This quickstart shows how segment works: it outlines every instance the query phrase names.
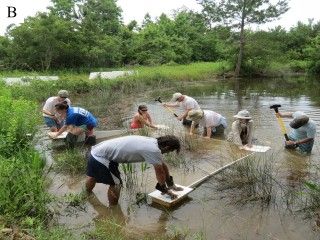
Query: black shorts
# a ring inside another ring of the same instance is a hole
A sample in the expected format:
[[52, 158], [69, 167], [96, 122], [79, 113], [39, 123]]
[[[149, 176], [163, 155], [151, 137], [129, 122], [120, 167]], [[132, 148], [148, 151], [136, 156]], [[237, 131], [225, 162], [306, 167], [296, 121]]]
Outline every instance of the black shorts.
[[89, 157], [87, 165], [87, 176], [92, 177], [94, 178], [97, 183], [101, 183], [109, 185], [115, 185], [117, 181], [121, 183], [122, 185], [122, 181], [120, 176], [120, 172], [118, 168], [119, 164], [110, 160], [109, 165], [108, 167], [99, 162], [90, 154]]

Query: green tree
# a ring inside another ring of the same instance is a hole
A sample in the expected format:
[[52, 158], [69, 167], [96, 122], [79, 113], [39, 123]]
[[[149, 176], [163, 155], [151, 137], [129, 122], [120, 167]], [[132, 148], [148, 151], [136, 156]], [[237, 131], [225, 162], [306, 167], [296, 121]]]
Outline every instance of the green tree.
[[306, 47], [305, 52], [308, 58], [309, 62], [309, 71], [313, 74], [315, 74], [320, 75], [320, 50], [319, 52], [320, 46], [320, 33], [313, 39], [312, 39], [311, 43]]
[[261, 24], [272, 21], [277, 18], [288, 10], [287, 0], [280, 0], [276, 3], [272, 4], [270, 0], [197, 0], [203, 7], [203, 13], [207, 18], [210, 23], [215, 23], [224, 24], [233, 28], [240, 29], [239, 42], [239, 48], [236, 65], [235, 72], [235, 77], [239, 76], [242, 62], [243, 58], [245, 42], [245, 27], [249, 24]]
[[11, 43], [10, 41], [7, 37], [1, 36], [0, 37], [0, 69], [8, 68], [9, 66], [10, 47]]
[[34, 17], [30, 17], [25, 20], [23, 24], [10, 30], [9, 35], [12, 39], [12, 47], [11, 54], [14, 61], [14, 67], [35, 70], [48, 70], [52, 67], [59, 68], [78, 66], [82, 60], [81, 55], [81, 51], [79, 51], [79, 33], [76, 31], [73, 23], [69, 21], [65, 20], [54, 14], [41, 13]]

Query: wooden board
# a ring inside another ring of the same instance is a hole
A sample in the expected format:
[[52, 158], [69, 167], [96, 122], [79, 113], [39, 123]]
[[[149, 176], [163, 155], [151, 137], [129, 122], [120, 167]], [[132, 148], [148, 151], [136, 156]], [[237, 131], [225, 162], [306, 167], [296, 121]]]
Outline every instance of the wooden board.
[[250, 148], [246, 146], [242, 147], [241, 148], [241, 149], [254, 152], [265, 152], [271, 149], [271, 147], [267, 146], [256, 145], [252, 145], [252, 147]]
[[169, 128], [169, 126], [160, 124], [156, 124], [158, 125], [154, 125], [160, 130], [168, 130]]
[[161, 194], [161, 192], [157, 190], [154, 191], [148, 194], [152, 199], [153, 202], [157, 203], [169, 208], [172, 207], [178, 203], [186, 197], [192, 190], [193, 192], [193, 188], [188, 187], [175, 184], [176, 186], [184, 188], [183, 189], [183, 191], [173, 191], [174, 193], [178, 195], [178, 197], [177, 198], [172, 200], [169, 195], [165, 194]]
[[55, 138], [53, 138], [53, 135], [57, 133], [55, 132], [48, 132], [49, 137], [53, 139], [65, 139], [68, 133], [69, 132], [64, 131], [66, 132], [64, 132], [57, 137]]

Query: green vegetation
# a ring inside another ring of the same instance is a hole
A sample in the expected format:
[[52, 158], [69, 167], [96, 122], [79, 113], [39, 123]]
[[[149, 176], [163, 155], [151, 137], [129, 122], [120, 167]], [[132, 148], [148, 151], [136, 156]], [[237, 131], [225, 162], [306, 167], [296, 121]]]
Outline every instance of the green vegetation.
[[20, 99], [15, 101], [11, 95], [10, 91], [0, 88], [0, 110], [2, 119], [0, 129], [1, 140], [0, 155], [0, 180], [2, 184], [0, 195], [0, 215], [4, 220], [4, 226], [9, 226], [12, 224], [16, 224], [27, 227], [31, 227], [40, 226], [46, 223], [48, 219], [46, 204], [51, 200], [45, 190], [44, 179], [42, 175], [42, 171], [44, 164], [38, 153], [36, 153], [31, 144], [38, 122], [38, 118], [36, 112], [35, 103]]
[[86, 170], [87, 161], [86, 159], [85, 152], [84, 152], [77, 148], [73, 149], [67, 150], [66, 151], [58, 153], [55, 156], [55, 161], [54, 168], [56, 172], [60, 172], [72, 175], [75, 175], [84, 174]]
[[254, 75], [284, 74], [283, 69], [293, 72], [308, 72], [314, 74], [319, 74], [319, 59], [318, 52], [319, 46], [320, 22], [316, 23], [310, 20], [309, 24], [298, 23], [288, 31], [279, 26], [267, 31], [253, 31], [247, 27], [249, 23], [261, 24], [271, 21], [285, 13], [289, 8], [286, 0], [274, 4], [270, 1], [255, 0], [251, 1], [220, 1], [202, 0], [198, 2], [204, 7], [202, 13], [198, 13], [184, 9], [177, 10], [171, 18], [164, 14], [154, 20], [147, 13], [141, 26], [135, 20], [126, 25], [121, 22], [121, 10], [117, 5], [115, 0], [90, 1], [70, 0], [66, 1], [52, 0], [52, 5], [46, 13], [42, 12], [33, 17], [28, 17], [20, 26], [11, 26], [5, 36], [0, 36], [0, 65], [3, 70], [17, 70], [40, 71], [48, 73], [59, 70], [75, 70], [79, 72], [108, 69], [117, 69], [127, 66], [153, 66], [167, 64], [171, 65], [204, 62], [227, 61], [231, 67], [227, 70], [235, 70], [235, 75]]

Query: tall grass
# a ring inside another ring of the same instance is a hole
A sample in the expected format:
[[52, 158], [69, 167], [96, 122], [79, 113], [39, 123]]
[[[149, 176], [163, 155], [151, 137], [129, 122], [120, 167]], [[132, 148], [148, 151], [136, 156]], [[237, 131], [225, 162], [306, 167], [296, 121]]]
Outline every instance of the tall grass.
[[274, 162], [271, 156], [262, 156], [258, 157], [257, 156], [253, 157], [249, 157], [227, 169], [218, 176], [219, 184], [218, 189], [219, 191], [230, 190], [232, 189], [234, 191], [227, 191], [231, 196], [232, 201], [236, 203], [244, 204], [253, 201], [260, 201], [263, 205], [272, 203], [270, 202], [275, 202], [276, 196], [276, 190], [275, 186], [278, 184], [275, 177], [276, 172], [274, 168]]
[[42, 171], [44, 164], [43, 160], [40, 157], [34, 150], [25, 151], [19, 152], [9, 158], [6, 158], [0, 155], [0, 181], [2, 186], [0, 192], [0, 215], [5, 217], [7, 224], [18, 223], [23, 223], [26, 218], [31, 218], [35, 220], [34, 225], [45, 223], [47, 215], [47, 209], [46, 205], [50, 200], [50, 196], [46, 193], [44, 181], [42, 175]]
[[83, 152], [81, 149], [75, 148], [76, 149], [65, 150], [67, 151], [57, 153], [54, 158], [55, 158], [55, 162], [54, 167], [55, 171], [67, 174], [74, 175], [85, 174], [86, 170], [87, 163], [85, 149]]

